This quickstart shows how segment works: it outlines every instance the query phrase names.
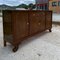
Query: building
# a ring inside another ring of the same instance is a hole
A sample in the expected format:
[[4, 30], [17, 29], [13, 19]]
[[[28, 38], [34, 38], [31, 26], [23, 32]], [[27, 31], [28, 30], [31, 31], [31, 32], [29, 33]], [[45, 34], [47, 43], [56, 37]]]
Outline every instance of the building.
[[60, 13], [60, 0], [50, 0], [49, 3], [49, 10], [51, 10], [56, 13]]
[[36, 0], [36, 8], [39, 10], [48, 10], [49, 8], [49, 0]]
[[16, 8], [16, 10], [27, 10], [24, 8]]

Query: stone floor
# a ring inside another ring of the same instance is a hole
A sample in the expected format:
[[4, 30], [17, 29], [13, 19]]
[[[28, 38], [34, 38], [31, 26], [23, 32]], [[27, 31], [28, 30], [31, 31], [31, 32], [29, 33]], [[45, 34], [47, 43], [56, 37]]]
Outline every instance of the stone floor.
[[2, 22], [0, 22], [0, 60], [60, 60], [60, 26], [58, 25], [53, 25], [51, 34], [48, 30], [40, 34], [38, 34], [35, 36], [27, 39], [27, 41], [24, 41], [19, 47], [18, 51], [15, 53], [12, 52], [12, 47], [9, 43], [6, 48], [5, 46], [4, 48], [3, 43], [3, 37], [2, 39], [3, 35]]
[[53, 13], [52, 16], [52, 20], [56, 22], [60, 22], [60, 13]]

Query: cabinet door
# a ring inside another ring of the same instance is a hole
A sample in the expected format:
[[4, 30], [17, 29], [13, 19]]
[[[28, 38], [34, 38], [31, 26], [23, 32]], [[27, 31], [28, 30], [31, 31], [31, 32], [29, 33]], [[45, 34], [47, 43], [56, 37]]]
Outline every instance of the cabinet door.
[[40, 13], [39, 11], [39, 20], [40, 20], [39, 24], [40, 28], [39, 26], [40, 30], [41, 31], [45, 30], [45, 12], [41, 11]]
[[29, 26], [28, 21], [28, 13], [23, 11], [16, 11], [12, 13], [13, 15], [13, 21], [14, 29], [13, 27], [14, 31], [14, 37], [16, 41], [15, 40], [16, 43], [21, 41], [19, 40], [27, 36], [28, 36], [28, 24]]
[[52, 26], [52, 12], [50, 11], [48, 12], [46, 12], [46, 29], [50, 29]]
[[30, 27], [30, 36], [31, 34], [35, 34], [35, 33], [39, 32], [39, 20], [40, 22], [39, 17], [39, 12], [35, 11], [31, 11], [29, 15]]

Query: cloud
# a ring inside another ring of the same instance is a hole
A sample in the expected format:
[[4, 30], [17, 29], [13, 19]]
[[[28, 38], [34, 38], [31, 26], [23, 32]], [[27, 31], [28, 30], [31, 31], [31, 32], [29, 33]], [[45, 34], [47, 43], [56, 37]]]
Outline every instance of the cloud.
[[4, 3], [2, 4], [12, 5], [10, 6], [14, 5], [18, 5], [19, 3], [19, 1], [14, 0], [16, 1], [12, 0], [13, 1], [9, 0], [4, 0]]
[[25, 0], [3, 0], [5, 1], [1, 0], [0, 0], [0, 4], [4, 4], [11, 5], [15, 5], [15, 6], [23, 3], [27, 4], [31, 3], [35, 3], [35, 0], [27, 0], [29, 1]]

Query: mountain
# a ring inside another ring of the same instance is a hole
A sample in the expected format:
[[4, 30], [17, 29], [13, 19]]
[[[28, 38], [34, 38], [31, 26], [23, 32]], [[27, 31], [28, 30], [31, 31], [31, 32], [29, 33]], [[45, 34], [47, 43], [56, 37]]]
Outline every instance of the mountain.
[[23, 8], [27, 9], [28, 7], [29, 6], [25, 4], [21, 4], [17, 6], [10, 6], [3, 4], [1, 5], [0, 6], [0, 10], [15, 10], [17, 8]]
[[15, 7], [6, 5], [5, 4], [1, 4], [3, 5], [0, 5], [0, 10], [6, 10], [7, 9], [8, 10], [15, 9]]
[[24, 4], [19, 4], [21, 5], [16, 6], [16, 8], [23, 8], [28, 9], [28, 5]]
[[16, 10], [16, 8], [23, 8], [27, 9], [31, 7], [29, 6], [34, 6], [34, 4], [28, 4], [30, 5], [22, 4], [21, 4], [17, 6], [10, 6], [3, 4], [1, 5], [0, 6], [0, 10]]

